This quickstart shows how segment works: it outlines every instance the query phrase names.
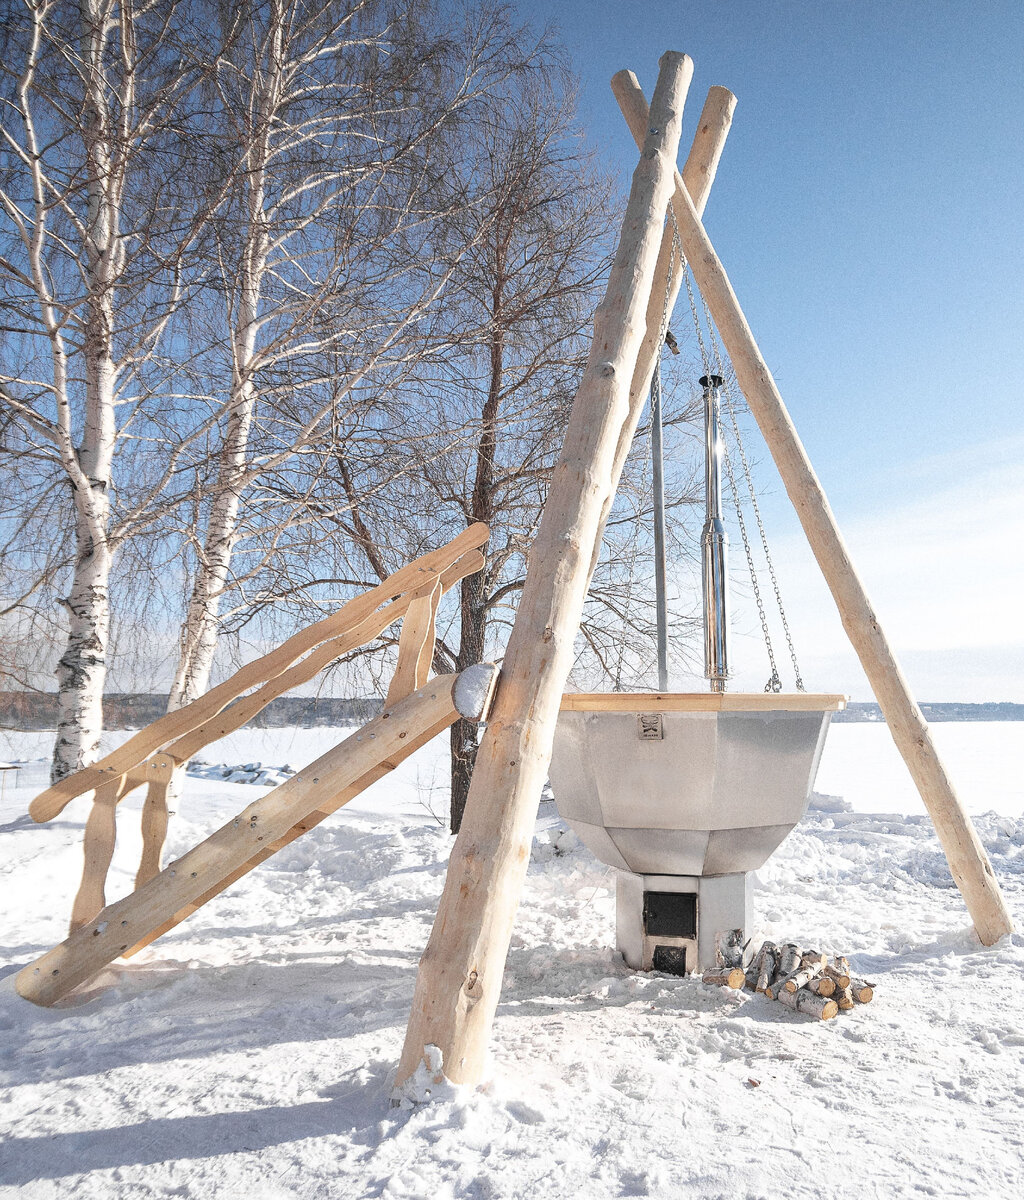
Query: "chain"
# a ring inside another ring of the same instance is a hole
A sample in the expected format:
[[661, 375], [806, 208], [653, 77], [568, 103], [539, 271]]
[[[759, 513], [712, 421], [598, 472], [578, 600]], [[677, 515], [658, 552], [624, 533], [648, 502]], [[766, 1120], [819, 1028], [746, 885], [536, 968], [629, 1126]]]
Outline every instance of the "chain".
[[[757, 499], [729, 384], [724, 382], [723, 392], [744, 474], [783, 628], [798, 690], [805, 690], [798, 663]], [[743, 545], [754, 596], [772, 674], [764, 687], [765, 692], [782, 692], [782, 683], [775, 657], [749, 536], [744, 518], [732, 460], [727, 443], [723, 437], [723, 460]], [[673, 251], [679, 254], [705, 376], [712, 375], [712, 358], [706, 346], [689, 268], [682, 253], [674, 211], [670, 204], [669, 212], [673, 228]], [[712, 317], [702, 294], [701, 299], [704, 319], [712, 345], [716, 373], [726, 382], [727, 377]]]
[[[751, 506], [754, 514], [770, 579], [772, 584], [798, 691], [805, 690], [784, 605], [752, 479], [752, 475], [742, 438], [730, 384], [726, 382], [722, 388], [736, 444], [741, 460]], [[721, 352], [714, 330], [711, 315], [702, 296], [703, 309], [712, 341], [718, 373], [726, 379]], [[781, 685], [770, 646], [769, 655], [773, 671], [766, 690], [781, 691]], [[763, 629], [765, 625], [763, 610], [758, 600]], [[755, 580], [754, 589], [756, 595], [758, 588]], [[732, 472], [730, 467], [730, 481], [732, 481]]]
[[726, 469], [729, 486], [740, 531], [765, 645], [771, 669], [771, 675], [765, 686], [765, 692], [781, 692], [782, 684], [775, 658], [763, 601], [760, 590], [751, 546], [741, 505], [732, 461], [727, 444], [723, 438], [723, 464]]

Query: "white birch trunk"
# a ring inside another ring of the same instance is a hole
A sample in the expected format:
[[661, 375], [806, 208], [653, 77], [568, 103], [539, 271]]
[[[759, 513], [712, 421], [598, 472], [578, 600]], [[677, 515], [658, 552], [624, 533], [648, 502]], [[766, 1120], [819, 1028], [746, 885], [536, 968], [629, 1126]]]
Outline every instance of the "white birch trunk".
[[109, 26], [94, 0], [84, 0], [82, 12], [82, 53], [88, 71], [83, 125], [88, 171], [87, 236], [84, 268], [90, 297], [82, 348], [85, 379], [85, 418], [81, 443], [77, 448], [78, 482], [72, 477], [76, 546], [72, 583], [65, 604], [69, 614], [68, 640], [56, 670], [58, 685], [58, 718], [51, 777], [53, 782], [96, 759], [102, 728], [102, 697], [106, 675], [110, 616], [109, 591], [112, 550], [109, 539], [110, 485], [116, 432], [114, 403], [117, 373], [113, 353], [115, 284], [119, 263], [120, 178], [113, 167], [103, 54]]
[[238, 524], [249, 439], [256, 396], [253, 376], [256, 364], [256, 345], [261, 295], [267, 266], [269, 239], [265, 210], [267, 164], [270, 150], [269, 129], [279, 88], [282, 32], [280, 10], [275, 8], [277, 23], [273, 36], [272, 71], [259, 105], [247, 179], [249, 192], [247, 237], [241, 264], [237, 309], [232, 330], [232, 376], [224, 441], [219, 454], [217, 486], [182, 632], [179, 662], [170, 692], [168, 711], [173, 711], [191, 702], [207, 690], [217, 645], [221, 597], [227, 581], [238, 534]]

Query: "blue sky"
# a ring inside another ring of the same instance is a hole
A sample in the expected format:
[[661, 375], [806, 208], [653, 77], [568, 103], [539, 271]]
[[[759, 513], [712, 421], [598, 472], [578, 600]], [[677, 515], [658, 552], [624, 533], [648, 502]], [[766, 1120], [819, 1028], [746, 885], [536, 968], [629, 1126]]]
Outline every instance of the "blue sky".
[[[685, 50], [696, 62], [681, 155], [685, 154], [708, 86], [724, 84], [739, 97], [735, 120], [704, 220], [832, 503], [884, 625], [921, 700], [1024, 699], [1024, 518], [1024, 5], [1017, 2], [784, 3], [695, 0], [547, 5], [523, 1], [523, 16], [557, 22], [582, 84], [579, 119], [589, 139], [627, 186], [637, 155], [607, 85], [621, 67], [633, 68], [650, 97], [663, 49]], [[810, 686], [870, 697], [769, 461], [760, 471], [770, 529]], [[756, 627], [742, 595], [737, 598], [738, 651], [746, 657], [744, 631]], [[763, 671], [758, 658], [736, 683], [757, 686]]]

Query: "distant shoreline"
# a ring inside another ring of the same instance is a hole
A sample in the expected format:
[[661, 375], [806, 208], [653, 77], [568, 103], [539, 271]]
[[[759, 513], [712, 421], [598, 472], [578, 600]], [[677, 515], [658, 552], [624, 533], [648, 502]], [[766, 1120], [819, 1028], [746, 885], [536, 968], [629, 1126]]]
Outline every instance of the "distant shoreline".
[[[383, 702], [378, 698], [280, 697], [273, 702], [247, 726], [260, 728], [340, 726], [365, 723], [380, 711]], [[38, 731], [55, 729], [57, 716], [56, 693], [0, 692], [0, 730]], [[1024, 704], [1009, 702], [936, 702], [920, 704], [925, 717], [931, 723], [996, 721], [1005, 722], [1024, 721]], [[167, 694], [123, 693], [104, 697], [104, 727], [109, 730], [142, 728], [166, 712]], [[872, 702], [850, 702], [846, 709], [833, 715], [833, 721], [841, 723], [883, 723], [879, 706]]]

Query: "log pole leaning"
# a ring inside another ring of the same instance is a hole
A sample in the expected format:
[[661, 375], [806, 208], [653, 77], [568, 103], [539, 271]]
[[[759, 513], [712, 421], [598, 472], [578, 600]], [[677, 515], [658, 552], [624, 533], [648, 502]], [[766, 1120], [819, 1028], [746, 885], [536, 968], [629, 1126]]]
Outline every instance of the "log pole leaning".
[[538, 802], [550, 759], [556, 720], [586, 594], [603, 508], [611, 490], [615, 452], [630, 414], [629, 389], [646, 326], [645, 315], [673, 181], [683, 105], [693, 66], [688, 56], [670, 52], [662, 57], [649, 130], [645, 136], [605, 297], [597, 310], [590, 356], [572, 409], [561, 455], [553, 473], [543, 517], [529, 556], [529, 565], [494, 704], [476, 762], [463, 823], [454, 848], [432, 932], [420, 964], [408, 1029], [396, 1080], [399, 1086], [414, 1073], [430, 1046], [441, 1050], [444, 1074], [455, 1083], [475, 1084], [482, 1077], [513, 924], [528, 863]]
[[[913, 695], [854, 566], [824, 492], [738, 302], [730, 282], [677, 171], [673, 206], [684, 252], [731, 359], [739, 385], [758, 424], [823, 575], [837, 605], [845, 631], [860, 660], [897, 747], [905, 761], [939, 837], [954, 880], [962, 894], [980, 940], [989, 946], [1015, 927], [983, 847], [934, 746], [928, 726]], [[641, 91], [629, 108], [619, 103], [638, 143], [646, 131], [646, 105]]]

